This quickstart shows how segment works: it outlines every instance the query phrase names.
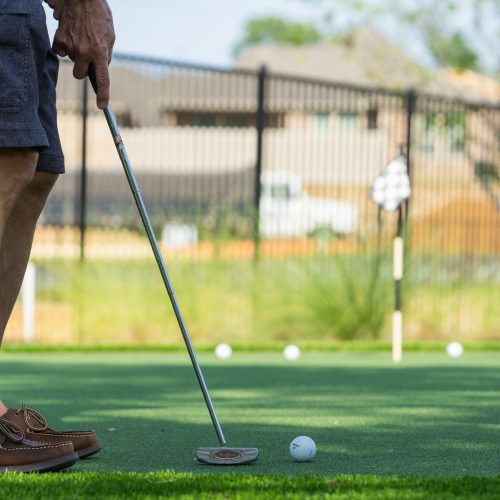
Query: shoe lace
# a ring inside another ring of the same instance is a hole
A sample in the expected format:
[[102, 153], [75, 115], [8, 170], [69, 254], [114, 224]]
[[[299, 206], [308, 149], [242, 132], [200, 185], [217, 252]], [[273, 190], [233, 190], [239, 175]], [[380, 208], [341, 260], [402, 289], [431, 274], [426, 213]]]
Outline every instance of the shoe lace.
[[34, 410], [23, 405], [16, 413], [16, 415], [23, 414], [25, 423], [28, 428], [29, 429], [36, 432], [42, 432], [48, 428], [48, 424], [45, 418], [41, 414]]
[[6, 437], [15, 442], [22, 442], [25, 437], [23, 430], [16, 424], [8, 421], [0, 416], [0, 433], [3, 433]]

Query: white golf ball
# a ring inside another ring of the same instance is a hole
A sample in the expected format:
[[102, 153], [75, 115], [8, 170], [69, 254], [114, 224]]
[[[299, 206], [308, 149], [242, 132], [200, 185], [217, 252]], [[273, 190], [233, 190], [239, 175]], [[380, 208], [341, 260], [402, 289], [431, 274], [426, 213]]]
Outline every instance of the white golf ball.
[[447, 345], [446, 351], [448, 355], [449, 356], [453, 358], [458, 358], [463, 355], [464, 350], [463, 346], [458, 342], [453, 342]]
[[381, 190], [374, 190], [372, 194], [372, 198], [374, 202], [380, 205], [381, 203], [382, 205], [385, 200], [385, 193], [383, 189]]
[[398, 195], [398, 191], [396, 187], [396, 185], [390, 185], [386, 188], [385, 193], [386, 200], [397, 200]]
[[386, 183], [384, 177], [378, 177], [375, 181], [373, 185], [373, 190], [376, 191], [382, 191], [385, 189], [386, 185]]
[[403, 200], [408, 199], [411, 193], [411, 189], [409, 185], [403, 185], [399, 187], [398, 191], [398, 195], [399, 199]]
[[299, 462], [303, 462], [311, 460], [315, 457], [316, 453], [316, 445], [314, 441], [309, 437], [305, 436], [300, 436], [295, 438], [290, 445], [290, 454], [295, 460]]
[[394, 199], [389, 199], [391, 200], [386, 200], [383, 205], [383, 207], [386, 211], [391, 212], [397, 209], [399, 205], [399, 203], [398, 201]]
[[386, 170], [387, 174], [392, 175], [390, 174], [395, 174], [397, 175], [406, 172], [406, 166], [399, 160], [394, 160], [387, 166]]
[[391, 188], [398, 185], [400, 181], [400, 176], [397, 174], [390, 174], [388, 175], [387, 175], [385, 180], [386, 188]]
[[295, 345], [289, 345], [284, 348], [283, 354], [284, 358], [289, 361], [295, 361], [299, 359], [301, 355], [301, 352], [299, 347]]
[[216, 346], [215, 353], [216, 357], [223, 360], [228, 359], [232, 356], [232, 349], [230, 345], [225, 343], [222, 343]]

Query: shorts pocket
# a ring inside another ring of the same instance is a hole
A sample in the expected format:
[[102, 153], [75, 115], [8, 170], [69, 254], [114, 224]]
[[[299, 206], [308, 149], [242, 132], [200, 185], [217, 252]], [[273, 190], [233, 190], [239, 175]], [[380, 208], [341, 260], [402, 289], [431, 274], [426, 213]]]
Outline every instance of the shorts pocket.
[[29, 39], [30, 17], [30, 11], [25, 0], [0, 0], [0, 110], [14, 112], [19, 110], [28, 97], [28, 68], [30, 49]]

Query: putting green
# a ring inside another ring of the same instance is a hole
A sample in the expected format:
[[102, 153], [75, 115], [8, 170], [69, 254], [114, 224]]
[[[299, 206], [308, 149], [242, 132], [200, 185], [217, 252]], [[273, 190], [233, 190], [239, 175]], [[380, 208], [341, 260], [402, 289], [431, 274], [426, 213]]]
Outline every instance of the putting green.
[[[257, 464], [231, 469], [198, 465], [192, 458], [197, 446], [210, 446], [218, 444], [186, 353], [111, 353], [4, 354], [0, 356], [0, 399], [11, 405], [25, 404], [42, 412], [53, 424], [63, 428], [96, 428], [104, 445], [103, 452], [74, 466], [73, 471], [95, 471], [151, 472], [169, 469], [175, 472], [250, 474], [297, 474], [333, 476], [344, 474], [387, 476], [495, 476], [500, 471], [500, 353], [467, 353], [457, 361], [438, 353], [409, 353], [399, 367], [391, 363], [388, 354], [306, 353], [296, 363], [285, 362], [279, 354], [236, 352], [229, 361], [221, 362], [209, 354], [201, 354], [200, 359], [229, 444], [233, 446], [257, 446], [262, 454]], [[298, 464], [291, 460], [287, 447], [295, 436], [306, 434], [319, 445], [315, 462]]]

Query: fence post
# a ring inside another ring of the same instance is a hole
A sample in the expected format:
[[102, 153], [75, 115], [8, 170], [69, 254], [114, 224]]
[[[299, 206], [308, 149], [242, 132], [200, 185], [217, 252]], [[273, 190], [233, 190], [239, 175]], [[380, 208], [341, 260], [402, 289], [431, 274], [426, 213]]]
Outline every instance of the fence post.
[[[411, 185], [413, 185], [412, 157], [413, 125], [413, 121], [417, 97], [417, 91], [413, 88], [408, 90], [406, 97], [406, 109], [407, 113], [406, 122], [406, 163]], [[408, 219], [410, 198], [405, 202], [405, 223]]]
[[263, 159], [263, 141], [266, 124], [266, 108], [265, 110], [266, 98], [267, 68], [263, 65], [258, 72], [258, 87], [256, 119], [257, 140], [254, 194], [254, 258], [258, 261], [260, 248], [260, 209], [261, 187], [261, 179]]
[[[394, 306], [392, 326], [392, 335], [393, 339], [392, 354], [392, 358], [394, 362], [398, 363], [402, 361], [403, 339], [403, 282], [405, 255], [408, 249], [407, 243], [408, 239], [403, 236], [408, 227], [409, 205], [410, 197], [404, 202], [404, 217], [403, 214], [403, 206], [401, 205], [398, 210], [397, 227], [396, 236], [394, 240], [393, 259], [394, 299]], [[416, 100], [416, 92], [413, 88], [407, 92], [406, 99], [406, 109], [407, 113], [406, 120], [406, 166], [411, 185], [412, 178], [411, 161], [411, 148], [413, 136], [413, 130], [412, 126]], [[401, 150], [401, 155], [405, 152]]]
[[83, 263], [85, 259], [85, 236], [86, 228], [87, 196], [87, 136], [88, 114], [88, 80], [86, 77], [83, 81], [82, 98], [82, 138], [81, 161], [81, 172], [80, 195], [80, 215], [79, 219], [80, 231], [80, 261]]

